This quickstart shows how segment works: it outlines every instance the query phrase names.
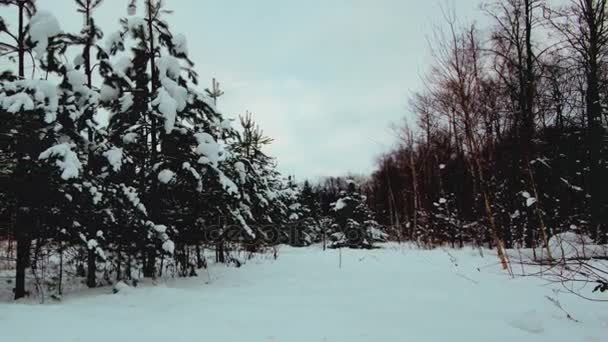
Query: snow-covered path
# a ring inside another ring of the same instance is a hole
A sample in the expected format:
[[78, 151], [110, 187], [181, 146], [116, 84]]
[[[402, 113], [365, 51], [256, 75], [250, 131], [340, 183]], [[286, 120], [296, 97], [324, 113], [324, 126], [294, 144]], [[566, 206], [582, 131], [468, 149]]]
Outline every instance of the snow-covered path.
[[[407, 341], [422, 342], [469, 341], [550, 342], [604, 341], [608, 333], [608, 304], [587, 302], [564, 293], [558, 294], [535, 278], [511, 279], [502, 274], [492, 257], [481, 258], [474, 250], [452, 251], [420, 251], [394, 245], [381, 250], [369, 251], [342, 250], [342, 268], [338, 268], [338, 251], [323, 252], [317, 248], [300, 249], [282, 248], [278, 260], [255, 259], [239, 269], [216, 266], [210, 270], [211, 282], [204, 271], [199, 278], [172, 280], [157, 286], [145, 286], [112, 295], [110, 289], [70, 296], [60, 304], [44, 305], [0, 304], [0, 341], [91, 342], [126, 341], [132, 342], [225, 341], [331, 341], [346, 342], [369, 341]], [[580, 323], [570, 320], [544, 296], [556, 297]]]

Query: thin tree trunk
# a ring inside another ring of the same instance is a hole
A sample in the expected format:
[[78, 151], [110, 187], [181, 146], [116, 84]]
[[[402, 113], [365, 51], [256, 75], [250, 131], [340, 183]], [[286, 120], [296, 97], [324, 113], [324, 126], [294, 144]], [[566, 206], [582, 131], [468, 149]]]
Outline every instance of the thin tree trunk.
[[203, 256], [202, 258], [201, 248], [199, 244], [197, 243], [195, 248], [196, 248], [197, 267], [197, 268], [201, 269], [204, 265]]
[[[29, 220], [25, 219], [31, 214], [25, 211], [21, 206], [22, 197], [17, 195], [15, 233], [17, 246], [16, 275], [14, 297], [15, 300], [26, 296], [25, 285], [25, 278], [26, 270], [30, 253], [31, 239], [29, 232], [31, 228]], [[25, 78], [25, 64], [24, 19], [25, 10], [23, 2], [19, 2], [19, 17], [17, 38], [18, 38], [18, 72], [20, 80]], [[24, 177], [24, 175], [19, 175], [19, 177]], [[19, 161], [22, 162], [21, 157]]]
[[122, 246], [119, 245], [117, 253], [117, 264], [116, 277], [116, 281], [120, 281], [122, 277], [122, 269], [121, 271], [122, 263]]
[[58, 279], [58, 295], [62, 297], [63, 291], [62, 285], [63, 279], [63, 270], [64, 250], [64, 245], [63, 241], [60, 241], [60, 245], [59, 249], [60, 257], [59, 274]]
[[543, 236], [543, 242], [546, 248], [548, 260], [553, 260], [551, 253], [547, 228], [544, 221], [541, 208], [541, 199], [539, 195], [533, 173], [530, 166], [530, 164], [528, 161], [528, 170], [530, 179], [536, 200], [537, 200], [536, 205], [536, 210], [541, 228], [542, 238]]
[[130, 280], [131, 278], [132, 280], [131, 267], [131, 253], [127, 253], [127, 257], [125, 273], [125, 278]]
[[413, 217], [413, 226], [411, 229], [412, 233], [415, 235], [418, 228], [418, 211], [419, 207], [418, 190], [418, 186], [416, 168], [414, 158], [413, 141], [412, 143], [412, 151], [410, 151], [410, 168], [412, 175], [413, 199], [413, 205], [414, 209], [412, 219]]

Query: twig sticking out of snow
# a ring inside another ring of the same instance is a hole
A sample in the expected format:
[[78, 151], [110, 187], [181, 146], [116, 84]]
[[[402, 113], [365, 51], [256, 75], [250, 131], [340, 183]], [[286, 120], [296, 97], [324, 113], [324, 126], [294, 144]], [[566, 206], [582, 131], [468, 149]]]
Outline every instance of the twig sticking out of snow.
[[466, 276], [466, 275], [460, 273], [456, 273], [456, 275], [464, 279], [469, 281], [474, 284], [477, 285], [479, 284], [479, 282], [471, 278]]
[[551, 302], [559, 309], [564, 313], [565, 313], [567, 318], [578, 323], [581, 322], [571, 316], [562, 306], [560, 302], [555, 298], [548, 296], [544, 296]]

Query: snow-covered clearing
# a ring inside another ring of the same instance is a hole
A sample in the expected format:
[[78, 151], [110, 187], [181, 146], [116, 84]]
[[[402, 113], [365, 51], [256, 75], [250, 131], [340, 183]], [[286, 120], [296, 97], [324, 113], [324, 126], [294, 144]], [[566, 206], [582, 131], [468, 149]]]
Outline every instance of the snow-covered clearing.
[[[386, 245], [384, 249], [368, 251], [342, 250], [342, 265], [339, 269], [339, 251], [323, 251], [317, 247], [302, 249], [281, 247], [277, 261], [268, 256], [261, 256], [238, 268], [215, 265], [195, 278], [168, 280], [156, 285], [148, 284], [111, 294], [110, 287], [67, 295], [63, 302], [51, 304], [0, 304], [0, 340], [61, 342], [156, 341], [307, 341], [411, 341], [420, 342], [471, 341], [550, 342], [604, 341], [608, 335], [608, 304], [585, 301], [566, 292], [558, 293], [560, 287], [532, 277], [510, 278], [500, 270], [495, 257], [488, 253], [483, 258], [473, 249], [424, 251], [396, 245]], [[578, 322], [571, 320], [545, 296], [555, 298]]]

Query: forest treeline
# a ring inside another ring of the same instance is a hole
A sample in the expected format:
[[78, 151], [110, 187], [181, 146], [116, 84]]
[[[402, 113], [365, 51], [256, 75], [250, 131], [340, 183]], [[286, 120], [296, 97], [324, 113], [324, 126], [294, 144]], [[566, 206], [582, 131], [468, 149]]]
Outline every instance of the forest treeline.
[[452, 11], [443, 9], [444, 24], [428, 36], [433, 58], [432, 66], [423, 78], [423, 86], [412, 95], [410, 104], [416, 120], [407, 120], [395, 127], [399, 142], [378, 160], [376, 170], [368, 184], [369, 203], [383, 224], [397, 227], [402, 238], [432, 246], [447, 243], [456, 246], [472, 243], [496, 247], [544, 247], [551, 235], [570, 230], [591, 236], [598, 242], [606, 244], [608, 236], [608, 175], [606, 167], [608, 136], [606, 129], [608, 97], [608, 30], [606, 19], [606, 0], [571, 0], [556, 6], [541, 0], [500, 0], [483, 3], [481, 9], [489, 19], [489, 25], [481, 27], [460, 22]]

